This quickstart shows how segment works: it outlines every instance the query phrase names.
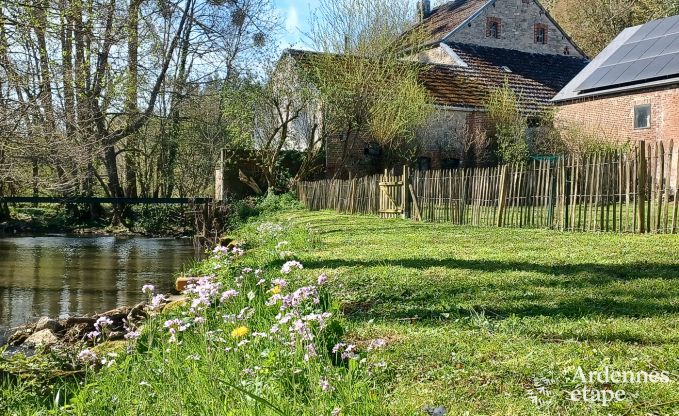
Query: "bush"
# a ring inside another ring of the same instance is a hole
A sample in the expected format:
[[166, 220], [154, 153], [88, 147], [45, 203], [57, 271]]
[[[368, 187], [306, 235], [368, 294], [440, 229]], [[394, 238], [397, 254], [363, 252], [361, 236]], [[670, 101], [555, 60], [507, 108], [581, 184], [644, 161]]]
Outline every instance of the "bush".
[[187, 216], [184, 207], [180, 205], [140, 205], [142, 206], [132, 208], [130, 218], [134, 227], [141, 230], [145, 233], [154, 235], [169, 234], [180, 232], [192, 226], [191, 222], [191, 218]]
[[269, 214], [279, 212], [285, 210], [299, 209], [304, 208], [292, 193], [286, 193], [278, 195], [270, 193], [263, 197], [249, 197], [239, 200], [234, 201], [229, 204], [228, 224], [228, 228], [233, 229], [245, 223], [250, 219], [263, 214]]
[[500, 163], [520, 163], [526, 161], [529, 155], [528, 146], [526, 140], [526, 134], [528, 126], [527, 119], [520, 111], [518, 98], [513, 90], [505, 83], [502, 87], [491, 91], [487, 99], [486, 106], [493, 130], [493, 136], [497, 145], [497, 155]]

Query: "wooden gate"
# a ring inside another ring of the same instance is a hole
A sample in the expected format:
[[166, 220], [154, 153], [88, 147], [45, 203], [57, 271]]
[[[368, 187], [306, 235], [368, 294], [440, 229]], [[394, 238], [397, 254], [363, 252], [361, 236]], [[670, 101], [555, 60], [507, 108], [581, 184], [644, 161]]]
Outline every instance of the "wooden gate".
[[382, 218], [394, 218], [401, 217], [405, 218], [407, 213], [407, 197], [408, 171], [405, 167], [402, 176], [396, 176], [385, 171], [383, 175], [380, 175], [379, 186], [379, 213]]

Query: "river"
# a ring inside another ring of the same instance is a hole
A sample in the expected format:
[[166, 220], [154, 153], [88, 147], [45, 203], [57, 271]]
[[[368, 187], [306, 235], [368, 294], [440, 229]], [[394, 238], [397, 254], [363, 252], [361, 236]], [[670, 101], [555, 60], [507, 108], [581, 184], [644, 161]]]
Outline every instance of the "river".
[[141, 287], [145, 284], [152, 284], [167, 294], [172, 289], [174, 275], [200, 254], [194, 248], [190, 239], [154, 239], [139, 237], [118, 237], [42, 236], [38, 237], [16, 237], [0, 238], [0, 337], [5, 330], [41, 316], [60, 317], [91, 314], [110, 310], [120, 306], [132, 305], [142, 300]]

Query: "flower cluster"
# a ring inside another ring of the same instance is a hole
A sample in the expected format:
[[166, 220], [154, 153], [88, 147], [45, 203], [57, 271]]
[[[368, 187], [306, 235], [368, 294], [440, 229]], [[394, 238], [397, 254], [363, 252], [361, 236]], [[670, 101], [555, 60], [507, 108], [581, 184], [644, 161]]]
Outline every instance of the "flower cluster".
[[225, 246], [219, 245], [214, 248], [212, 252], [214, 256], [221, 257], [225, 257], [227, 258], [243, 256], [246, 253], [240, 245], [237, 244], [233, 246]]
[[170, 338], [169, 343], [177, 343], [177, 339], [176, 337], [178, 332], [183, 332], [188, 329], [189, 325], [185, 323], [178, 319], [173, 319], [165, 322], [163, 327], [167, 328], [170, 334]]
[[294, 260], [286, 262], [281, 269], [281, 273], [286, 274], [287, 274], [291, 273], [294, 269], [298, 269], [299, 270], [303, 269], [303, 265], [299, 262]]
[[257, 232], [260, 234], [270, 236], [275, 236], [281, 234], [285, 229], [282, 225], [274, 223], [268, 222], [260, 224], [257, 228]]
[[191, 299], [190, 313], [194, 315], [199, 315], [220, 298], [222, 285], [217, 281], [215, 276], [205, 276], [200, 278], [194, 283], [188, 285], [184, 293]]

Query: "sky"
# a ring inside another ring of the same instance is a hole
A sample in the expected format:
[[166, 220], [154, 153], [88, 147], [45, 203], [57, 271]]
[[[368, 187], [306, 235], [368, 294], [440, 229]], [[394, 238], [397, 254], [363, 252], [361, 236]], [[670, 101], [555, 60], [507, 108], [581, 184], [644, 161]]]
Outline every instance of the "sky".
[[283, 48], [295, 47], [296, 48], [307, 48], [304, 44], [304, 33], [308, 33], [309, 27], [309, 23], [312, 11], [318, 7], [321, 0], [274, 0], [274, 7], [279, 11], [285, 31]]

